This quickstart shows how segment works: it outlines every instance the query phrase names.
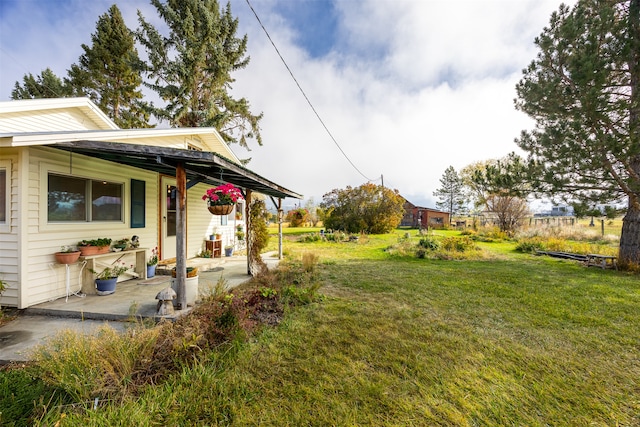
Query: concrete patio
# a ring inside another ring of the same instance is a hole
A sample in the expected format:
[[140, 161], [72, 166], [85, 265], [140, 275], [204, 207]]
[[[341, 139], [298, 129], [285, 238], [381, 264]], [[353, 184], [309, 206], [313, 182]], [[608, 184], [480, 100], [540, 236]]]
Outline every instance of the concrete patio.
[[[142, 280], [130, 280], [118, 283], [114, 294], [104, 296], [79, 294], [36, 305], [22, 311], [14, 320], [0, 327], [0, 363], [25, 361], [29, 359], [29, 353], [32, 348], [62, 330], [70, 329], [90, 334], [106, 322], [118, 330], [123, 330], [129, 321], [136, 319], [155, 318], [157, 302], [155, 297], [160, 290], [170, 286], [171, 275], [158, 275], [152, 279]], [[224, 279], [226, 289], [231, 289], [249, 280], [251, 276], [247, 274], [247, 262], [245, 256], [206, 259], [198, 258], [188, 260], [188, 266], [198, 267], [198, 286], [200, 295], [206, 295], [214, 289], [220, 278]], [[262, 256], [270, 270], [279, 264], [277, 254], [267, 254]], [[177, 315], [184, 315], [190, 311], [190, 307], [185, 310], [177, 311]]]

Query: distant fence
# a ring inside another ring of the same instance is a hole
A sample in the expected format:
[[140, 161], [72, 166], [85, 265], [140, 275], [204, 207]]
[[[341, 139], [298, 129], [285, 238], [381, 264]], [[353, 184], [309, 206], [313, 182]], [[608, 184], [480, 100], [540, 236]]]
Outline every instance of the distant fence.
[[[555, 217], [548, 216], [544, 217], [531, 217], [522, 221], [522, 226], [527, 224], [531, 227], [539, 227], [562, 226], [573, 226], [577, 224], [577, 219], [574, 217], [569, 217], [565, 216]], [[478, 221], [481, 226], [496, 225], [500, 222], [495, 218], [479, 217]]]

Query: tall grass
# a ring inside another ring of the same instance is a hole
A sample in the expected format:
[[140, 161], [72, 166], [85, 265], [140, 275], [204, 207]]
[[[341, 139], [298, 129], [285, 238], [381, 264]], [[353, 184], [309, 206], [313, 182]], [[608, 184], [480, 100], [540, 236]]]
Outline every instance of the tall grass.
[[[490, 260], [445, 261], [390, 254], [386, 249], [405, 238], [400, 233], [369, 237], [368, 242], [286, 242], [293, 264], [302, 266], [305, 252], [317, 254], [320, 262], [313, 271], [296, 270], [279, 272], [291, 284], [305, 276], [322, 285], [323, 300], [289, 310], [278, 327], [265, 329], [250, 341], [212, 352], [140, 393], [91, 411], [50, 410], [47, 420], [52, 424], [66, 414], [61, 425], [257, 425], [286, 426], [369, 425], [373, 426], [572, 425], [640, 425], [640, 285], [635, 274], [588, 268], [571, 261], [535, 257], [514, 253], [514, 243], [481, 243], [484, 251], [498, 250], [501, 256]], [[420, 236], [411, 234], [406, 240], [417, 243]]]

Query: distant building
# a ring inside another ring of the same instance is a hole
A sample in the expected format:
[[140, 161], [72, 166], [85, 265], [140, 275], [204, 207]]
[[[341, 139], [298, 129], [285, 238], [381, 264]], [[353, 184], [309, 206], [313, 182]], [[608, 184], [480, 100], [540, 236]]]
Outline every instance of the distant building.
[[559, 217], [568, 216], [574, 216], [574, 211], [573, 206], [564, 205], [552, 206], [550, 211], [544, 211], [533, 215], [538, 217], [543, 216]]
[[442, 228], [450, 225], [450, 215], [449, 213], [425, 207], [417, 206], [413, 204], [405, 199], [404, 207], [405, 213], [400, 225], [418, 228]]

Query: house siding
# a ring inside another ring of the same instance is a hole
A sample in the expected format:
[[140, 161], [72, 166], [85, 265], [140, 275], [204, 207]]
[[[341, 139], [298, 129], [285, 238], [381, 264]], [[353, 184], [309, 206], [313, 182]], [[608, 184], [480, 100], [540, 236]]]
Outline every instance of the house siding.
[[[79, 240], [103, 237], [109, 237], [115, 240], [136, 235], [140, 237], [141, 247], [153, 248], [157, 245], [158, 237], [157, 174], [79, 155], [73, 155], [71, 161], [69, 153], [49, 148], [26, 148], [22, 149], [28, 152], [28, 188], [26, 202], [23, 207], [27, 213], [21, 217], [26, 221], [21, 224], [26, 227], [26, 238], [22, 239], [24, 247], [20, 248], [15, 244], [7, 251], [14, 255], [10, 259], [10, 264], [2, 267], [17, 272], [20, 265], [24, 266], [22, 273], [13, 278], [15, 285], [22, 284], [23, 298], [16, 298], [8, 293], [2, 300], [3, 304], [25, 308], [31, 305], [66, 296], [66, 267], [55, 262], [54, 253], [60, 250], [60, 246], [75, 245]], [[64, 173], [84, 178], [101, 179], [123, 183], [123, 222], [92, 222], [48, 224], [47, 219], [47, 176], [49, 172]], [[144, 228], [130, 228], [130, 178], [146, 181], [146, 224]], [[70, 289], [73, 293], [81, 288], [80, 277], [81, 264], [70, 265]]]
[[204, 184], [199, 184], [187, 191], [187, 222], [188, 226], [187, 247], [187, 257], [195, 257], [197, 253], [205, 249], [205, 245], [204, 241], [208, 239], [211, 234], [217, 233], [222, 234], [222, 242], [223, 246], [234, 244], [235, 234], [235, 224], [240, 223], [234, 219], [235, 211], [228, 215], [228, 220], [227, 225], [221, 225], [222, 217], [218, 215], [213, 215], [208, 211], [206, 203], [202, 198], [206, 191], [210, 187]]
[[36, 118], [33, 112], [25, 112], [5, 113], [0, 116], [0, 133], [25, 132], [50, 132], [80, 130], [99, 130], [105, 128], [99, 126], [85, 115], [78, 109], [54, 109], [44, 112], [39, 110]]
[[7, 287], [0, 299], [0, 305], [4, 305], [17, 306], [19, 297], [18, 278], [18, 249], [19, 243], [18, 229], [19, 209], [18, 198], [19, 191], [18, 164], [19, 158], [17, 149], [4, 149], [0, 151], [0, 160], [7, 169], [7, 179], [9, 183], [8, 197], [6, 199], [8, 206], [7, 219], [6, 223], [0, 229], [0, 279], [4, 281]]

